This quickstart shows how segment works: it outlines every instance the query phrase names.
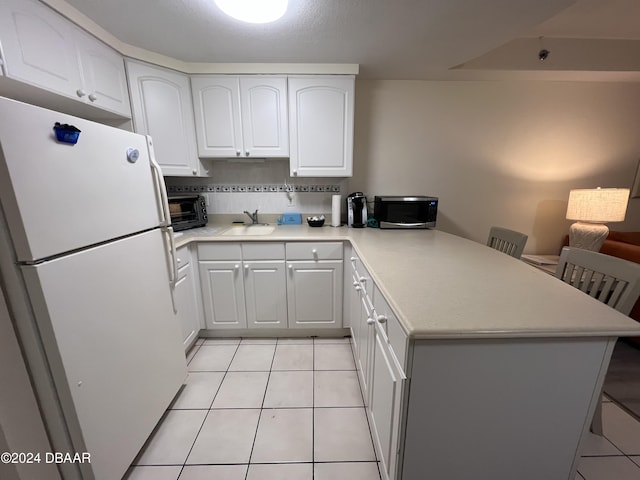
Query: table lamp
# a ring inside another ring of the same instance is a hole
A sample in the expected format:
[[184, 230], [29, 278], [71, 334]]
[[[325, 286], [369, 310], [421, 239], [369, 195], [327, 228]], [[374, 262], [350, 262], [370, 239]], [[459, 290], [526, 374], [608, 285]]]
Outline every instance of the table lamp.
[[566, 219], [577, 221], [570, 226], [569, 237], [569, 246], [595, 251], [599, 251], [609, 232], [608, 227], [603, 223], [624, 221], [629, 197], [630, 189], [606, 188], [599, 188], [595, 189], [575, 189], [570, 191]]

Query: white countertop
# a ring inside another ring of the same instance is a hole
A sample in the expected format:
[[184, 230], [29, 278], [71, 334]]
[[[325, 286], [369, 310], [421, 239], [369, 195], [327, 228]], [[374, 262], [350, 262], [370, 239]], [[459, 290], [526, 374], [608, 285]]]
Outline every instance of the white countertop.
[[219, 235], [231, 225], [214, 225], [176, 233], [176, 245], [181, 246], [194, 241], [347, 241], [351, 243], [408, 334], [413, 338], [478, 338], [628, 336], [640, 336], [640, 324], [553, 277], [523, 262], [478, 243], [435, 230], [384, 230], [367, 228], [359, 229], [326, 226], [317, 228], [300, 225], [276, 226], [272, 234], [251, 236], [225, 236]]

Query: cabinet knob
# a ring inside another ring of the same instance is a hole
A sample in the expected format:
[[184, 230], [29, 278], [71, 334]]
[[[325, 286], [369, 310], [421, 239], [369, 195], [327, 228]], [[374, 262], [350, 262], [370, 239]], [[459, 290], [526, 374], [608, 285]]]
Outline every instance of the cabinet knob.
[[317, 256], [317, 249], [313, 248], [315, 249], [312, 249], [312, 254], [315, 256]]
[[240, 156], [241, 154], [240, 150], [237, 150], [236, 152], [236, 156]]
[[181, 259], [178, 257], [177, 259], [176, 257], [176, 261], [179, 265], [181, 263]]
[[82, 89], [77, 89], [76, 92], [77, 96], [81, 98], [85, 96], [86, 96], [86, 92]]
[[292, 172], [294, 176], [297, 176], [297, 171], [295, 168]]
[[387, 322], [387, 317], [384, 315], [380, 315], [377, 317], [377, 321], [382, 324]]
[[359, 282], [355, 281], [353, 283], [354, 288], [355, 287], [359, 286]]
[[360, 277], [359, 280], [360, 282], [365, 283], [366, 283], [367, 279], [366, 277]]
[[249, 271], [249, 265], [246, 265], [245, 263], [244, 267], [245, 271]]
[[193, 175], [197, 175], [197, 170], [195, 169], [193, 169], [192, 172]]
[[291, 272], [293, 270], [293, 266], [294, 265], [290, 264], [289, 263], [288, 268]]
[[354, 256], [350, 257], [350, 261], [352, 262], [356, 262], [358, 260], [357, 257], [352, 257]]
[[246, 157], [250, 156], [250, 151], [248, 150], [246, 151], [245, 152], [245, 156], [248, 156]]
[[367, 319], [367, 324], [370, 325], [374, 324], [375, 322], [375, 320], [373, 318], [369, 317]]
[[240, 268], [239, 264], [235, 264], [237, 265], [234, 265], [234, 269], [237, 270]]
[[95, 94], [92, 93], [91, 95], [90, 93], [88, 97], [91, 102], [95, 102], [98, 98]]
[[358, 286], [355, 286], [355, 290], [357, 291], [361, 291], [362, 289], [362, 287], [360, 285], [356, 285]]

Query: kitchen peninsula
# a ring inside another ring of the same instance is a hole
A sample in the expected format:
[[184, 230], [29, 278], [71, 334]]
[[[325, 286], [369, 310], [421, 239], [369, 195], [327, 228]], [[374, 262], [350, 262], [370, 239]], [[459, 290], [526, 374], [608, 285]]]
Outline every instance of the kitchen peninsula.
[[175, 239], [179, 247], [216, 243], [301, 243], [342, 242], [344, 246], [344, 326], [351, 329], [355, 357], [384, 478], [411, 480], [425, 478], [454, 479], [471, 478], [573, 480], [580, 455], [580, 440], [588, 429], [617, 336], [640, 335], [640, 324], [531, 266], [474, 242], [435, 230], [410, 231], [294, 226], [279, 226], [270, 234], [240, 237], [223, 235], [225, 228], [186, 231]]

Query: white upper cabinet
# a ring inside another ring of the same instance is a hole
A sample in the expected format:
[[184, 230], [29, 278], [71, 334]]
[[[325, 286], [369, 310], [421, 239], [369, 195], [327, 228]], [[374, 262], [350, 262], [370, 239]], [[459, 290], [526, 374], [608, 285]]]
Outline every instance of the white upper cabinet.
[[187, 75], [158, 67], [127, 60], [134, 128], [137, 133], [152, 135], [155, 154], [165, 176], [197, 176], [203, 174], [203, 169], [197, 156], [194, 121], [189, 80]]
[[353, 170], [353, 137], [355, 76], [313, 76], [295, 77], [289, 76], [288, 81], [289, 108], [290, 162], [290, 176], [337, 177], [351, 177]]
[[119, 53], [80, 30], [76, 30], [75, 37], [79, 55], [84, 88], [75, 92], [78, 96], [101, 108], [116, 112], [128, 117], [131, 116], [130, 103], [123, 58]]
[[123, 60], [119, 54], [95, 38], [85, 33], [63, 17], [39, 2], [28, 0], [6, 0], [0, 3], [0, 41], [2, 45], [4, 71], [6, 76], [17, 81], [81, 101], [126, 117], [131, 116]]
[[191, 78], [198, 150], [199, 157], [218, 158], [255, 157], [261, 158], [289, 156], [289, 143], [287, 119], [287, 82], [285, 76], [195, 76]]

